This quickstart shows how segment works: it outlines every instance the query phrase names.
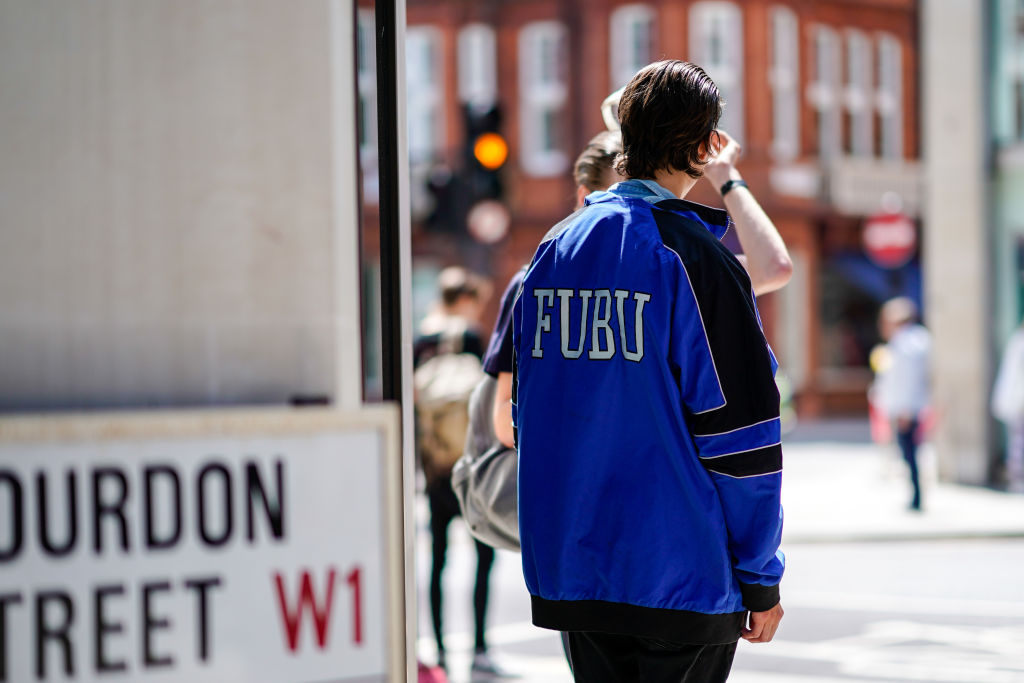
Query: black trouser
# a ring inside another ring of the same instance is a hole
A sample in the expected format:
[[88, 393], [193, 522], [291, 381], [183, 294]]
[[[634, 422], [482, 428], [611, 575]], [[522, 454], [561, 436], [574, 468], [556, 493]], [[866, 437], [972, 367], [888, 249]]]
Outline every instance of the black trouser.
[[[461, 513], [449, 478], [445, 477], [428, 484], [427, 491], [430, 508], [430, 526], [432, 538], [432, 566], [430, 592], [432, 623], [439, 654], [445, 651], [442, 629], [442, 573], [445, 563], [447, 547], [447, 533], [450, 522]], [[485, 637], [485, 620], [489, 587], [489, 575], [495, 556], [493, 548], [474, 539], [478, 559], [473, 603], [475, 622], [475, 649], [480, 652], [487, 649]]]
[[736, 642], [723, 645], [698, 645], [673, 643], [648, 638], [591, 632], [569, 632], [569, 639], [574, 679], [580, 683], [723, 683], [728, 678], [736, 648]]
[[913, 497], [910, 505], [911, 509], [920, 510], [922, 505], [921, 494], [921, 489], [917, 459], [917, 448], [916, 433], [920, 421], [915, 417], [910, 422], [906, 429], [897, 429], [897, 441], [904, 459], [908, 465], [913, 491]]

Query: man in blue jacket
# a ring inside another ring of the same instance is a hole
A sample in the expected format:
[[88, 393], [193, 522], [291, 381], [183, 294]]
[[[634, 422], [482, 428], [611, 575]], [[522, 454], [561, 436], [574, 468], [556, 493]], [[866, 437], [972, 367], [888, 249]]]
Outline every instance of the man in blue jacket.
[[[530, 264], [514, 313], [516, 365], [513, 410], [519, 453], [519, 514], [524, 572], [536, 625], [568, 632], [576, 681], [726, 681], [738, 639], [770, 642], [782, 617], [778, 586], [783, 572], [779, 400], [774, 378], [775, 360], [762, 332], [749, 276], [720, 240], [730, 225], [728, 213], [682, 200], [723, 140], [716, 128], [722, 108], [718, 89], [700, 67], [676, 60], [645, 66], [628, 85], [619, 104], [624, 149], [616, 168], [628, 180], [589, 196], [585, 206], [551, 230]], [[761, 210], [737, 174], [720, 186], [735, 211]]]

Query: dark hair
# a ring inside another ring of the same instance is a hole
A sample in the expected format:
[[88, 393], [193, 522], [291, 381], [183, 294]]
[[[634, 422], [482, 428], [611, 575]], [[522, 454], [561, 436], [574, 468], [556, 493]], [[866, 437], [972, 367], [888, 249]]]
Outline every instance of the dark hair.
[[702, 148], [710, 143], [721, 115], [722, 103], [718, 88], [700, 66], [677, 60], [665, 60], [648, 65], [639, 71], [624, 89], [619, 104], [623, 151], [615, 165], [619, 173], [628, 178], [652, 178], [657, 171], [668, 169], [682, 170], [695, 179], [702, 176]]
[[444, 306], [452, 306], [463, 296], [468, 296], [475, 299], [481, 298], [481, 279], [461, 266], [449, 266], [442, 270], [438, 277], [438, 285]]
[[603, 190], [607, 188], [608, 173], [612, 170], [616, 157], [622, 152], [622, 141], [621, 134], [616, 131], [603, 131], [592, 138], [577, 159], [574, 166], [574, 178], [577, 185], [583, 186], [590, 191]]

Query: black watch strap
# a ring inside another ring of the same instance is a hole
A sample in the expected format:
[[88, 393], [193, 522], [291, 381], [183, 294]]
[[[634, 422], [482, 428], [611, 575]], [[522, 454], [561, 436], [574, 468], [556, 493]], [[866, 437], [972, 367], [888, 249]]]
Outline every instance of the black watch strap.
[[748, 187], [748, 184], [743, 179], [730, 179], [721, 186], [720, 191], [721, 196], [724, 196], [733, 189], [737, 187]]

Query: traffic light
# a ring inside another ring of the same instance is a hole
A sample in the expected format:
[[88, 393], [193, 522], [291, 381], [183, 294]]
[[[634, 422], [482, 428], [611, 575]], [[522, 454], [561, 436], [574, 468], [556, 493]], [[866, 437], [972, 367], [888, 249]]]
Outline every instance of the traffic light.
[[464, 181], [458, 173], [454, 173], [442, 164], [431, 169], [426, 182], [426, 189], [432, 199], [433, 207], [424, 221], [428, 230], [438, 232], [457, 233], [464, 230], [469, 204]]
[[500, 171], [508, 157], [508, 145], [500, 131], [501, 113], [497, 105], [483, 111], [466, 104], [463, 109], [464, 113], [466, 135], [465, 142], [464, 165], [466, 180], [474, 202], [486, 199], [501, 199], [503, 190], [500, 175]]
[[500, 173], [509, 155], [508, 144], [500, 131], [501, 113], [497, 106], [482, 110], [467, 105], [463, 108], [465, 135], [462, 156], [453, 172], [441, 166], [434, 167], [427, 180], [426, 188], [433, 200], [433, 208], [425, 222], [427, 229], [438, 232], [460, 233], [465, 232], [479, 242], [492, 243], [499, 241], [508, 231], [510, 216], [503, 200], [503, 188]]

